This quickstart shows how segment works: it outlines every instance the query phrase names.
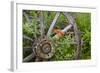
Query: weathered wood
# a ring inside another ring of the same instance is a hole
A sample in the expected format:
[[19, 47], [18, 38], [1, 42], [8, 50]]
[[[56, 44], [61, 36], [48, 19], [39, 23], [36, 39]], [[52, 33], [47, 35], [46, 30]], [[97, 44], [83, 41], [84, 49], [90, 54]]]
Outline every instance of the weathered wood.
[[32, 51], [32, 47], [23, 47], [23, 52], [25, 53], [27, 51]]
[[40, 11], [40, 17], [39, 15], [40, 23], [40, 28], [41, 36], [43, 36], [44, 32], [44, 16], [42, 11]]
[[23, 35], [23, 38], [29, 40], [33, 42], [33, 39], [25, 35]]
[[62, 31], [63, 33], [64, 31], [64, 33], [68, 31], [72, 26], [70, 23], [69, 25], [65, 27]]
[[48, 38], [49, 37], [53, 29], [53, 27], [54, 27], [57, 20], [60, 14], [60, 12], [57, 12], [53, 20], [47, 33]]
[[27, 56], [27, 57], [23, 59], [23, 62], [27, 62], [31, 60], [31, 59], [35, 57], [34, 53], [31, 53], [31, 54]]

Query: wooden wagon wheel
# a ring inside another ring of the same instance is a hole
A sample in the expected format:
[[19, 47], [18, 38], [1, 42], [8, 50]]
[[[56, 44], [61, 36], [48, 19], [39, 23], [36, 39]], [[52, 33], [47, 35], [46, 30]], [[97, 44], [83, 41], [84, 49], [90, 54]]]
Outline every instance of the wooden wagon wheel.
[[[46, 33], [44, 37], [44, 26], [45, 28], [44, 23], [44, 19], [43, 12], [41, 11], [39, 11], [40, 17], [39, 15], [40, 29], [41, 36], [37, 38], [33, 39], [25, 35], [24, 34], [23, 39], [25, 39], [30, 40], [33, 44], [33, 46], [29, 48], [34, 51], [29, 55], [23, 59], [23, 62], [26, 62], [30, 60], [35, 57], [35, 61], [41, 61], [46, 60], [52, 57], [56, 51], [53, 49], [56, 49], [52, 47], [52, 42], [50, 38], [50, 36], [52, 33], [54, 27], [58, 18], [61, 13], [61, 12], [57, 12], [52, 22], [51, 23], [50, 27], [47, 33], [47, 35]], [[53, 37], [58, 39], [60, 37], [64, 35], [69, 29], [73, 29], [75, 37], [76, 50], [72, 59], [80, 59], [81, 51], [81, 43], [80, 32], [74, 19], [70, 14], [71, 13], [63, 12], [62, 14], [66, 17], [69, 22], [69, 26], [68, 24], [64, 29], [58, 31]], [[27, 15], [25, 14], [26, 19], [28, 19]]]

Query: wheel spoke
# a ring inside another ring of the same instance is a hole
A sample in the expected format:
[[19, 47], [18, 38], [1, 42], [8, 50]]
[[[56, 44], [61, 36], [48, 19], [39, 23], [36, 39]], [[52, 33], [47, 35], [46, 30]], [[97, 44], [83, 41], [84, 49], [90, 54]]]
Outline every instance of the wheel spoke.
[[60, 12], [57, 12], [53, 20], [47, 33], [48, 38], [49, 37], [54, 26], [60, 14]]
[[28, 46], [26, 47], [22, 47], [25, 49], [29, 49], [33, 47]]
[[72, 26], [70, 23], [69, 25], [65, 27], [62, 31], [63, 33], [64, 31], [64, 33], [68, 31]]
[[27, 57], [23, 59], [23, 62], [27, 62], [31, 60], [31, 59], [35, 57], [34, 53], [31, 53], [31, 54], [27, 56]]
[[33, 39], [25, 35], [23, 35], [23, 38], [29, 40], [33, 42]]
[[66, 32], [67, 36], [69, 34], [74, 34], [74, 32]]
[[40, 27], [41, 37], [44, 33], [44, 16], [42, 11], [40, 11], [40, 18], [39, 16], [40, 23]]
[[23, 47], [23, 54], [26, 54], [26, 52], [32, 52], [32, 47]]

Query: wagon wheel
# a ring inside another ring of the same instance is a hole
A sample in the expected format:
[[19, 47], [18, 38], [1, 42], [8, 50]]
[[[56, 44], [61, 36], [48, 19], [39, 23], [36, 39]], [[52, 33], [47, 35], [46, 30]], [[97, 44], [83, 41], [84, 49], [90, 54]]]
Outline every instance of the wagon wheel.
[[[75, 52], [72, 59], [80, 59], [81, 51], [81, 43], [80, 32], [74, 19], [70, 14], [70, 13], [65, 12], [63, 13], [62, 14], [66, 17], [69, 22], [69, 24], [63, 29], [58, 32], [53, 36], [51, 37], [52, 32], [56, 23], [57, 20], [61, 13], [61, 12], [57, 12], [51, 24], [49, 29], [48, 30], [47, 34], [44, 33], [44, 27], [45, 29], [44, 23], [44, 19], [43, 12], [41, 11], [39, 11], [40, 16], [39, 17], [40, 27], [40, 31], [41, 35], [37, 38], [33, 39], [25, 35], [24, 34], [23, 39], [25, 39], [30, 40], [33, 45], [29, 48], [34, 51], [29, 55], [23, 59], [23, 62], [25, 62], [29, 61], [33, 58], [35, 58], [35, 61], [41, 61], [50, 59], [54, 54], [56, 52], [54, 47], [53, 46], [54, 43], [53, 42], [51, 38], [52, 38], [52, 37], [58, 39], [59, 37], [59, 40], [61, 36], [63, 36], [71, 29], [73, 30], [75, 41], [75, 43], [74, 43], [76, 46]], [[25, 14], [26, 19], [28, 19], [27, 15]]]

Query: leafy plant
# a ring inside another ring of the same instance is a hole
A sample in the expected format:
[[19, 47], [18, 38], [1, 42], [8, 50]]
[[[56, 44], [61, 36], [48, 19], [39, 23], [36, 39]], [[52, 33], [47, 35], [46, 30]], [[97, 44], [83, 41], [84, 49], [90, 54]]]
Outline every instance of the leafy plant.
[[[70, 12], [72, 16], [73, 15], [74, 15], [76, 23], [77, 23], [77, 25], [79, 28], [81, 32], [81, 39], [83, 40], [82, 53], [81, 59], [90, 59], [91, 57], [91, 13], [87, 13], [83, 12], [84, 13], [74, 12]], [[56, 51], [54, 55], [50, 60], [56, 61], [61, 60], [71, 60], [75, 52], [75, 45], [71, 44], [74, 42], [74, 37], [73, 39], [70, 35], [66, 35], [57, 40], [53, 38], [52, 37], [52, 41], [54, 41], [53, 46], [54, 44], [53, 48], [54, 47]], [[38, 15], [39, 15], [38, 11], [29, 10], [25, 10], [22, 12], [26, 12], [28, 16], [28, 17], [32, 16], [32, 21], [30, 25], [26, 20], [24, 15], [23, 18], [23, 34], [24, 34], [32, 38], [35, 38], [40, 36], [40, 29], [39, 25], [40, 23], [38, 21]], [[48, 11], [44, 11], [43, 14], [44, 12], [44, 20], [45, 28], [45, 32], [46, 34], [48, 30], [50, 26], [50, 25], [53, 20], [56, 13], [57, 12], [51, 11], [52, 12]], [[59, 28], [63, 29], [68, 23], [68, 20], [63, 16], [65, 15], [60, 15], [57, 21], [55, 28]], [[25, 47], [26, 44], [27, 45], [31, 45], [29, 41], [24, 40], [23, 42]], [[52, 34], [54, 34], [53, 32]]]

